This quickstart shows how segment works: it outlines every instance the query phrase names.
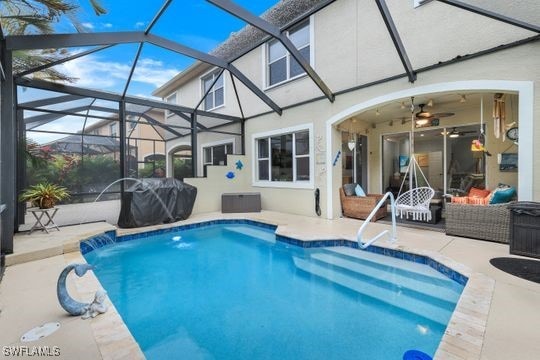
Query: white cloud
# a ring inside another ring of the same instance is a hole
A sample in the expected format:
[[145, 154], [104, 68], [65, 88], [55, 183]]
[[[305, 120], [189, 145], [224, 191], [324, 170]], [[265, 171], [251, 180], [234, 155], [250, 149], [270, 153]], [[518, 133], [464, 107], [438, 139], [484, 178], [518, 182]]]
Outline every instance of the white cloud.
[[136, 97], [145, 98], [153, 100], [161, 100], [161, 98], [146, 94], [138, 93], [134, 94], [132, 94]]
[[146, 24], [146, 23], [142, 21], [139, 21], [135, 23], [134, 26], [136, 28], [141, 28], [145, 26]]
[[109, 23], [104, 23], [101, 25], [105, 28], [112, 28], [113, 26], [113, 24]]
[[85, 22], [80, 24], [82, 25], [82, 26], [87, 29], [93, 29], [95, 28], [94, 24], [93, 24], [89, 22]]
[[[122, 91], [130, 71], [131, 67], [131, 62], [122, 63], [109, 60], [103, 60], [99, 57], [94, 55], [89, 55], [65, 63], [59, 66], [59, 70], [77, 79], [76, 84], [83, 87], [88, 87], [98, 89], [103, 89], [117, 91]], [[132, 82], [138, 82], [150, 85], [153, 87], [159, 87], [180, 72], [178, 69], [166, 66], [162, 61], [158, 61], [150, 58], [141, 58], [138, 63], [132, 78]]]

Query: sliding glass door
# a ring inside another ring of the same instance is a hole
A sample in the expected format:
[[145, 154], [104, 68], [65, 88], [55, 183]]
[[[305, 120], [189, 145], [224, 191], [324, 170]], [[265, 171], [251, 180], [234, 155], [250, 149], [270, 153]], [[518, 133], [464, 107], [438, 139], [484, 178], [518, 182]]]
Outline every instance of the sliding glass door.
[[[472, 141], [478, 138], [479, 130], [477, 126], [462, 126], [447, 128], [420, 130], [414, 132], [414, 156], [418, 164], [416, 181], [419, 186], [429, 186], [436, 190], [447, 194], [460, 193], [467, 193], [471, 186], [483, 187], [485, 183], [485, 156], [483, 152], [472, 151], [471, 145]], [[402, 192], [409, 188], [408, 178], [404, 181], [410, 158], [410, 150], [411, 132], [382, 135], [382, 178], [383, 190], [392, 192], [396, 195], [403, 184]]]

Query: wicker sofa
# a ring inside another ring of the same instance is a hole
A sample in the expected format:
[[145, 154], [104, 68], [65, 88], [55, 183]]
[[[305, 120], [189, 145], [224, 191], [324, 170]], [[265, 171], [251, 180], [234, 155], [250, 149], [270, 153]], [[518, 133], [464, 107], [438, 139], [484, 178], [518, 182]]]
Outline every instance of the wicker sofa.
[[452, 203], [446, 203], [446, 234], [486, 240], [504, 243], [509, 243], [510, 237], [510, 211], [508, 208], [509, 203], [483, 206], [479, 205]]
[[[342, 187], [340, 189], [340, 196], [343, 214], [344, 216], [359, 219], [365, 220], [369, 215], [376, 205], [382, 198], [385, 195], [372, 194], [368, 194], [364, 197], [352, 196], [346, 196], [346, 195]], [[386, 206], [381, 206], [372, 219], [373, 222], [385, 217], [387, 214]]]

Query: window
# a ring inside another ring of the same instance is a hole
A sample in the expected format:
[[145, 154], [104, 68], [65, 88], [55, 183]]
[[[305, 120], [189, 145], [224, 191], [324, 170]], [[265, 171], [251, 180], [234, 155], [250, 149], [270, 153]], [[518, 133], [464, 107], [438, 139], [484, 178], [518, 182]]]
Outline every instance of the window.
[[[301, 76], [305, 73], [299, 63], [288, 53], [283, 45], [277, 40], [271, 40], [267, 46], [267, 86], [270, 87], [294, 78]], [[286, 32], [286, 34], [305, 59], [311, 63], [310, 49], [311, 51], [310, 38], [310, 23], [307, 21], [292, 29]]]
[[132, 116], [129, 116], [125, 119], [128, 121], [126, 121], [128, 128], [128, 130], [132, 130], [136, 127], [137, 123], [137, 118]]
[[210, 74], [206, 76], [201, 79], [202, 83], [202, 90], [203, 96], [210, 89], [210, 90], [204, 100], [203, 105], [204, 110], [211, 110], [219, 107], [224, 105], [224, 84], [223, 75], [219, 76], [216, 82], [212, 88], [210, 88], [215, 80], [218, 75], [219, 75], [219, 71]]
[[[165, 102], [168, 103], [173, 104], [177, 104], [177, 94], [176, 92], [170, 95], [165, 98]], [[165, 110], [165, 113], [166, 117], [170, 117], [174, 115], [174, 113], [168, 110]]]
[[109, 126], [110, 131], [110, 135], [113, 137], [116, 137], [117, 135], [117, 124], [115, 123], [111, 123]]
[[312, 179], [311, 169], [310, 136], [310, 129], [303, 129], [298, 131], [256, 138], [256, 180], [267, 182], [304, 182], [309, 183]]
[[204, 177], [207, 173], [207, 165], [226, 165], [226, 154], [233, 154], [233, 142], [227, 143], [218, 145], [203, 147], [203, 161]]

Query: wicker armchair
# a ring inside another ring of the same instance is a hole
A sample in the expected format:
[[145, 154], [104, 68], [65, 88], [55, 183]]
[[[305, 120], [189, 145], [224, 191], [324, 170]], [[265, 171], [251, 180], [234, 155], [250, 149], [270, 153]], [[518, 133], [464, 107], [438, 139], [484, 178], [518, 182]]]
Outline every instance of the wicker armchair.
[[446, 203], [446, 234], [486, 240], [504, 243], [509, 243], [510, 237], [510, 219], [511, 215], [508, 207], [509, 203], [483, 206], [478, 205], [451, 203]]
[[[346, 196], [343, 188], [340, 188], [340, 196], [343, 214], [347, 217], [355, 218], [365, 220], [369, 215], [376, 205], [382, 198], [385, 195], [372, 194], [368, 194], [364, 197], [350, 196]], [[386, 206], [382, 206], [376, 213], [372, 220], [374, 222], [386, 216], [387, 212]]]

